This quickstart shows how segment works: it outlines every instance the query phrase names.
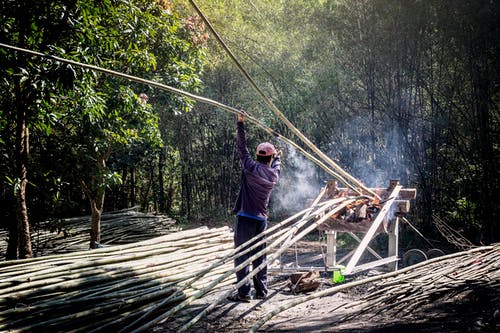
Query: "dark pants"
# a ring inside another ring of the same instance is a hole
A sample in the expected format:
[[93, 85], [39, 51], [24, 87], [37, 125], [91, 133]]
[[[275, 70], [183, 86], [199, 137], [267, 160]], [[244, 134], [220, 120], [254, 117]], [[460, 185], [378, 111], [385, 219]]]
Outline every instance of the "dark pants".
[[[235, 248], [246, 242], [257, 235], [265, 231], [267, 227], [267, 221], [261, 221], [242, 216], [238, 216], [236, 221], [234, 237]], [[267, 266], [266, 266], [253, 277], [253, 283], [257, 296], [263, 296], [267, 295]], [[255, 254], [266, 248], [266, 244], [264, 243], [251, 251], [235, 259], [235, 267], [242, 263]], [[238, 293], [243, 296], [250, 296], [251, 285], [249, 281], [248, 281], [238, 289]], [[250, 270], [249, 264], [236, 273], [237, 281], [239, 282], [247, 276]], [[252, 266], [254, 270], [266, 260], [265, 254], [252, 261]], [[253, 244], [250, 244], [247, 248]]]

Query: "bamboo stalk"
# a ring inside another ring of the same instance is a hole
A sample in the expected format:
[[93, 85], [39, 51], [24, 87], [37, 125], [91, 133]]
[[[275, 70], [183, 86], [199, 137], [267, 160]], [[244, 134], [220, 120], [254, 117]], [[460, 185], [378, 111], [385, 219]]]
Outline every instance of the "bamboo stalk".
[[[31, 284], [26, 278], [30, 275], [25, 272], [16, 287], [19, 291], [12, 291], [12, 287], [0, 289], [2, 296], [0, 301], [5, 302], [3, 309], [0, 313], [0, 330], [36, 330], [48, 325], [59, 331], [80, 331], [84, 328], [93, 326], [92, 322], [100, 319], [105, 323], [120, 319], [129, 323], [131, 318], [123, 317], [125, 312], [135, 312], [137, 308], [146, 308], [182, 288], [184, 295], [179, 301], [196, 292], [233, 267], [229, 264], [224, 264], [211, 270], [202, 276], [197, 281], [189, 282], [194, 273], [206, 269], [207, 265], [228, 256], [233, 250], [232, 236], [227, 228], [212, 230], [204, 228], [200, 230], [181, 232], [177, 235], [173, 235], [125, 247], [109, 248], [104, 251], [85, 251], [85, 254], [93, 254], [90, 260], [81, 257], [83, 253], [63, 255], [62, 258], [51, 257], [46, 264], [42, 259], [25, 262], [20, 265], [9, 265], [0, 268], [0, 276], [5, 276], [6, 270], [12, 283], [16, 281], [10, 274], [18, 268], [20, 273], [29, 271], [32, 277]], [[16, 309], [8, 306], [15, 302], [24, 303], [30, 307]], [[218, 285], [222, 286], [232, 282], [232, 279], [225, 279]], [[174, 240], [176, 246], [169, 245], [168, 239]], [[177, 303], [165, 304], [167, 308]], [[106, 317], [99, 317], [103, 310]], [[92, 306], [99, 301], [99, 307]], [[146, 248], [146, 253], [140, 253]], [[132, 319], [138, 318], [134, 315]]]
[[278, 118], [300, 139], [314, 152], [331, 166], [340, 176], [345, 178], [352, 182], [355, 186], [349, 184], [349, 187], [355, 190], [358, 194], [362, 195], [363, 193], [356, 188], [362, 189], [365, 194], [369, 194], [374, 197], [378, 198], [377, 194], [368, 188], [358, 180], [346, 172], [325, 154], [316, 146], [292, 124], [259, 87], [237, 59], [229, 48], [222, 39], [211, 23], [196, 4], [194, 0], [190, 0], [191, 4], [212, 32], [222, 47], [236, 65], [237, 67], [250, 84], [251, 86], [264, 101]]
[[[188, 306], [196, 299], [204, 295], [220, 283], [220, 282], [236, 272], [246, 265], [250, 264], [251, 262], [269, 251], [268, 249], [278, 244], [287, 237], [289, 233], [294, 232], [294, 230], [301, 227], [305, 223], [316, 215], [312, 215], [306, 219], [300, 221], [292, 226], [288, 231], [278, 238], [267, 248], [258, 252], [236, 267], [222, 275], [202, 289], [188, 298], [178, 305], [172, 308], [168, 311], [153, 319], [133, 331], [134, 332], [139, 332], [151, 327], [155, 324], [167, 318]], [[254, 274], [263, 268], [265, 265], [261, 265], [250, 273], [240, 284], [253, 277], [252, 273]], [[316, 212], [319, 214], [327, 210], [331, 206], [325, 205]], [[330, 205], [334, 205], [340, 201], [350, 201], [344, 198], [340, 198]], [[227, 294], [218, 299], [218, 302], [226, 298]], [[235, 287], [231, 289], [239, 288], [239, 284]], [[342, 209], [338, 207], [334, 209]]]
[[0, 270], [5, 272], [5, 267], [13, 267], [13, 269], [17, 269], [20, 267], [37, 267], [30, 264], [36, 262], [42, 263], [42, 265], [59, 265], [64, 264], [63, 260], [70, 262], [82, 258], [87, 258], [104, 257], [129, 250], [132, 252], [138, 248], [143, 248], [146, 246], [158, 244], [167, 244], [170, 242], [178, 241], [186, 243], [189, 238], [194, 238], [199, 237], [201, 233], [208, 233], [207, 236], [214, 233], [222, 233], [226, 230], [230, 230], [226, 227], [209, 231], [207, 227], [200, 227], [200, 228], [183, 231], [182, 233], [174, 233], [131, 244], [101, 248], [90, 251], [83, 251], [79, 252], [47, 256], [0, 262]]

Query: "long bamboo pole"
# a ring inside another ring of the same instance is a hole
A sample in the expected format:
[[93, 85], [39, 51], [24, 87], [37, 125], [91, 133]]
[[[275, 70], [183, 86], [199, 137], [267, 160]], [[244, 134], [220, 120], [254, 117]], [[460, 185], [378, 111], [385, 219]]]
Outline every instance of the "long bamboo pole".
[[[223, 280], [241, 269], [262, 255], [269, 253], [270, 249], [276, 246], [286, 239], [290, 233], [293, 233], [295, 229], [301, 228], [303, 225], [316, 216], [315, 214], [311, 214], [310, 216], [294, 224], [288, 231], [278, 238], [266, 248], [253, 255], [242, 263], [231, 270], [220, 276], [215, 280], [185, 300], [183, 302], [134, 330], [131, 332], [143, 332], [157, 323], [170, 317], [174, 314], [188, 306], [195, 300], [203, 296], [217, 285]], [[267, 261], [258, 267], [254, 268], [244, 279], [237, 284], [232, 286], [231, 290], [223, 294], [214, 302], [211, 304], [214, 306], [223, 300], [234, 290], [240, 287], [244, 283], [250, 280], [256, 273], [264, 268], [267, 263], [275, 260], [277, 256], [275, 258]], [[202, 312], [198, 316], [194, 318], [196, 321], [207, 312], [211, 310], [214, 307], [210, 306]], [[341, 205], [347, 205], [351, 200], [344, 198], [339, 198], [337, 202], [331, 205], [335, 205], [339, 201], [344, 201]], [[321, 214], [332, 206], [325, 205], [317, 211], [318, 215]], [[324, 221], [330, 214], [334, 214], [336, 212], [330, 212], [324, 217]], [[287, 250], [281, 247], [279, 251], [285, 252], [283, 251]], [[338, 206], [334, 210], [339, 209], [343, 209]]]
[[[87, 251], [54, 255], [16, 260], [4, 261], [0, 262], [0, 268], [2, 272], [12, 269], [16, 270], [21, 267], [39, 268], [48, 266], [61, 265], [65, 262], [71, 263], [79, 259], [84, 258], [88, 259], [102, 257], [108, 257], [111, 255], [122, 253], [128, 251], [134, 252], [133, 249], [142, 248], [152, 245], [161, 244], [168, 246], [174, 242], [185, 242], [192, 238], [202, 237], [207, 236], [213, 233], [222, 233], [230, 228], [226, 227], [215, 229], [209, 229], [205, 226], [162, 236], [147, 240], [130, 244], [107, 247], [96, 249], [91, 252]], [[39, 265], [32, 265], [36, 262]]]
[[[334, 171], [321, 161], [299, 146], [291, 140], [285, 137], [245, 112], [223, 104], [214, 100], [196, 95], [164, 84], [111, 70], [100, 67], [71, 60], [22, 48], [2, 43], [0, 43], [0, 47], [25, 53], [50, 60], [73, 65], [114, 76], [126, 79], [135, 82], [147, 85], [201, 102], [207, 104], [211, 105], [219, 109], [238, 115], [245, 115], [248, 121], [256, 125], [266, 132], [289, 144], [307, 158], [351, 189], [357, 193], [363, 194], [358, 188], [350, 184], [341, 173]], [[376, 193], [372, 193], [373, 197], [377, 197]]]
[[[254, 269], [242, 280], [235, 285], [228, 291], [224, 293], [215, 301], [179, 329], [178, 332], [183, 332], [191, 327], [200, 319], [215, 308], [219, 303], [225, 299], [235, 290], [247, 282], [267, 265], [267, 261], [272, 262], [276, 259], [293, 244], [297, 241], [301, 239], [322, 224], [329, 218], [337, 213], [356, 200], [351, 198], [349, 199], [345, 199], [343, 202], [327, 213], [318, 220], [307, 227], [293, 238], [286, 244], [281, 245], [277, 251], [270, 256], [270, 258]], [[245, 265], [243, 264], [234, 269], [235, 271], [239, 270]], [[249, 262], [255, 260], [255, 258], [249, 258]], [[279, 238], [277, 242], [286, 239], [284, 238]], [[291, 233], [296, 232], [293, 229]]]
[[250, 75], [241, 64], [226, 44], [210, 22], [197, 5], [194, 0], [190, 0], [191, 4], [212, 32], [222, 47], [233, 61], [237, 67], [253, 88], [269, 107], [278, 118], [285, 123], [286, 126], [298, 137], [313, 151], [321, 158], [329, 164], [338, 174], [352, 182], [355, 186], [348, 186], [351, 188], [357, 188], [362, 189], [364, 194], [369, 194], [374, 197], [379, 197], [376, 193], [371, 190], [358, 180], [345, 171], [329, 157], [325, 154], [304, 135], [293, 125], [258, 86]]
[[[183, 288], [186, 275], [191, 273], [191, 270], [198, 271], [203, 270], [207, 264], [224, 257], [232, 250], [233, 244], [228, 228], [222, 228], [227, 235], [222, 236], [212, 232], [213, 239], [204, 240], [208, 245], [197, 245], [194, 251], [190, 251], [184, 246], [178, 248], [178, 255], [158, 255], [152, 254], [150, 258], [133, 259], [124, 266], [120, 264], [108, 264], [104, 262], [95, 268], [104, 267], [110, 272], [92, 277], [82, 276], [80, 281], [73, 280], [76, 276], [67, 275], [68, 281], [53, 288], [33, 288], [23, 295], [16, 293], [7, 293], [2, 297], [14, 303], [21, 302], [29, 305], [29, 307], [16, 309], [8, 308], [0, 312], [0, 330], [18, 330], [31, 331], [52, 324], [55, 330], [68, 331], [79, 331], [92, 326], [91, 321], [99, 318], [102, 309], [106, 309], [104, 323], [120, 319], [128, 323], [131, 318], [124, 318], [126, 313], [133, 313], [132, 320], [138, 314], [135, 309], [144, 308], [143, 303], [148, 303], [147, 307], [182, 287], [185, 291], [179, 295], [179, 301], [201, 289], [233, 266], [228, 264], [215, 268], [196, 281], [190, 284], [190, 288]], [[232, 283], [231, 278], [220, 282], [218, 287]], [[121, 274], [126, 266], [134, 275]], [[29, 280], [21, 283], [29, 287]], [[99, 307], [91, 306], [95, 302], [99, 302]], [[177, 303], [165, 304], [167, 308]], [[36, 266], [42, 262], [32, 262]], [[105, 280], [110, 283], [105, 287]], [[157, 246], [164, 246], [160, 242]], [[147, 265], [148, 260], [152, 266]], [[163, 264], [164, 260], [170, 261]]]
[[[302, 215], [302, 219], [291, 226], [296, 228], [298, 224], [311, 215], [317, 215], [321, 214], [331, 206], [344, 200], [344, 198], [330, 200], [321, 204], [318, 208], [317, 204], [322, 193], [310, 208], [305, 209], [279, 223], [234, 249], [230, 254], [206, 269], [196, 274], [184, 287], [185, 288], [189, 287], [192, 283], [202, 276], [216, 267], [225, 263], [233, 260], [251, 251], [270, 240], [280, 236], [284, 233], [289, 233], [289, 228], [276, 231], [294, 220], [298, 217]], [[126, 332], [159, 308], [163, 306], [162, 302], [168, 302], [171, 300], [167, 299], [153, 307], [134, 322], [123, 328], [120, 332]], [[236, 270], [236, 268], [229, 272], [227, 275], [233, 274]], [[313, 208], [317, 208], [318, 209], [311, 214]], [[176, 292], [182, 292], [183, 288], [181, 288]], [[211, 287], [205, 289], [209, 290]], [[175, 312], [173, 310], [171, 314]], [[175, 295], [170, 296], [174, 297]]]

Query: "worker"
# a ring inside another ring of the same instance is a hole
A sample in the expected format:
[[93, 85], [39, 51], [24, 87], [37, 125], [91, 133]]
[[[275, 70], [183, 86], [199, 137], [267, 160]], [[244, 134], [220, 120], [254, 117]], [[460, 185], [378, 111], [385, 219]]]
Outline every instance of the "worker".
[[[256, 161], [252, 158], [247, 148], [244, 124], [244, 113], [237, 115], [237, 147], [243, 170], [240, 190], [233, 211], [237, 215], [236, 219], [234, 235], [235, 248], [265, 231], [267, 227], [268, 207], [271, 193], [278, 181], [280, 173], [281, 151], [277, 151], [271, 143], [265, 142], [258, 145], [256, 152]], [[265, 299], [268, 293], [267, 284], [267, 265], [252, 278], [255, 291], [255, 299]], [[248, 302], [252, 299], [251, 294], [251, 283], [248, 281], [229, 297], [230, 301]], [[234, 263], [236, 267], [257, 253], [265, 249], [267, 245], [264, 243], [253, 250], [236, 258]], [[241, 281], [249, 274], [249, 264], [236, 272], [237, 282]], [[266, 260], [266, 255], [264, 254], [251, 262], [254, 270]]]

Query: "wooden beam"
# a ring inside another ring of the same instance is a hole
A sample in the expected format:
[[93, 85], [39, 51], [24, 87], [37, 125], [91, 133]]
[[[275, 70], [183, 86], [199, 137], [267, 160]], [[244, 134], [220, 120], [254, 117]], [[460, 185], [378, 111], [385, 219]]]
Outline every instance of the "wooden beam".
[[[382, 259], [373, 261], [360, 265], [356, 266], [350, 274], [352, 274], [367, 270], [376, 267], [396, 262], [399, 260], [398, 256], [391, 256]], [[347, 274], [347, 273], [348, 272], [344, 273]]]
[[[399, 229], [399, 217], [396, 217], [394, 221], [391, 223], [390, 228], [388, 235], [388, 256], [398, 256], [398, 251]], [[397, 270], [398, 268], [398, 263], [396, 260], [392, 265], [392, 270]]]

